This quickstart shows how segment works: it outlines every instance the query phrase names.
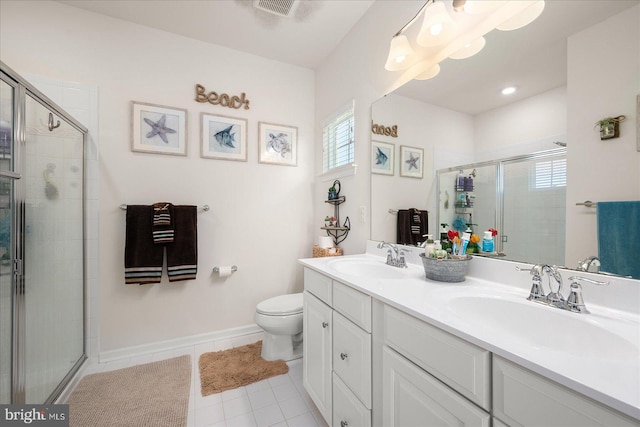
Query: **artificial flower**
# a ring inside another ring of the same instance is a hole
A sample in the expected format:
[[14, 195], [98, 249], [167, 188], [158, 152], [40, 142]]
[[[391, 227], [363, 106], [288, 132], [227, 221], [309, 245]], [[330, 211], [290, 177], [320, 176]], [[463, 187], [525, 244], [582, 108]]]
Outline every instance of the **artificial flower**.
[[493, 228], [490, 228], [487, 230], [491, 232], [492, 236], [496, 236], [498, 233], [498, 231], [497, 230]]
[[479, 236], [475, 234], [472, 234], [470, 238], [470, 242], [473, 243], [477, 243], [481, 240]]
[[447, 235], [450, 241], [453, 241], [457, 236], [458, 238], [459, 234], [458, 232], [453, 230], [449, 230], [447, 233]]

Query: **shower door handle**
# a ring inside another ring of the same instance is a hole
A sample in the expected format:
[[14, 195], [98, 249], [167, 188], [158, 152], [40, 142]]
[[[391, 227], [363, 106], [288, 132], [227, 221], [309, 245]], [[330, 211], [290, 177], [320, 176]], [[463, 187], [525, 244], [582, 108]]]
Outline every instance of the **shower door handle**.
[[11, 179], [21, 179], [21, 174], [15, 172], [9, 171], [0, 171], [0, 177], [3, 177]]

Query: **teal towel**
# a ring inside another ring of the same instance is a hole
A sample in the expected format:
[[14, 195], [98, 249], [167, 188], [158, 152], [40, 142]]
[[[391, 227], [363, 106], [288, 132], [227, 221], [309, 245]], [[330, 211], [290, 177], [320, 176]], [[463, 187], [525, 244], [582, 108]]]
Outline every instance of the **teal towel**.
[[640, 279], [640, 201], [618, 201], [614, 202], [597, 202], [597, 221], [598, 255], [601, 264], [600, 271], [608, 272]]

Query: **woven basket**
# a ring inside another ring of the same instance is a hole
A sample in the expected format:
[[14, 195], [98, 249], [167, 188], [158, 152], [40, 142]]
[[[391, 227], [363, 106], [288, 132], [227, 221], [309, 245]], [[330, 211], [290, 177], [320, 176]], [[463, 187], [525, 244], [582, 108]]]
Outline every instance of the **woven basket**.
[[318, 257], [343, 256], [343, 252], [342, 248], [337, 247], [332, 249], [335, 249], [335, 252], [331, 253], [329, 251], [331, 250], [324, 248], [322, 248], [314, 244], [313, 249], [313, 256], [314, 258]]
[[437, 281], [444, 282], [460, 282], [464, 281], [469, 268], [469, 264], [472, 258], [470, 255], [466, 255], [466, 257], [462, 259], [438, 259], [427, 257], [421, 253], [420, 256], [423, 262], [426, 278]]

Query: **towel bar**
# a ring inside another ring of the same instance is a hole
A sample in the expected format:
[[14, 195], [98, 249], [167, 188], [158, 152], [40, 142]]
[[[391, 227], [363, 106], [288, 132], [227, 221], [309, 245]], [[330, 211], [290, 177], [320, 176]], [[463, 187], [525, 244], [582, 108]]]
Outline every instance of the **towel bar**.
[[[198, 210], [201, 211], [206, 212], [210, 210], [210, 206], [208, 205], [204, 205], [202, 206], [198, 206]], [[118, 207], [122, 210], [127, 210], [127, 206], [126, 204], [122, 204]]]
[[598, 202], [593, 202], [589, 200], [585, 200], [587, 201], [580, 203], [576, 203], [576, 206], [595, 207], [596, 207], [597, 203]]

